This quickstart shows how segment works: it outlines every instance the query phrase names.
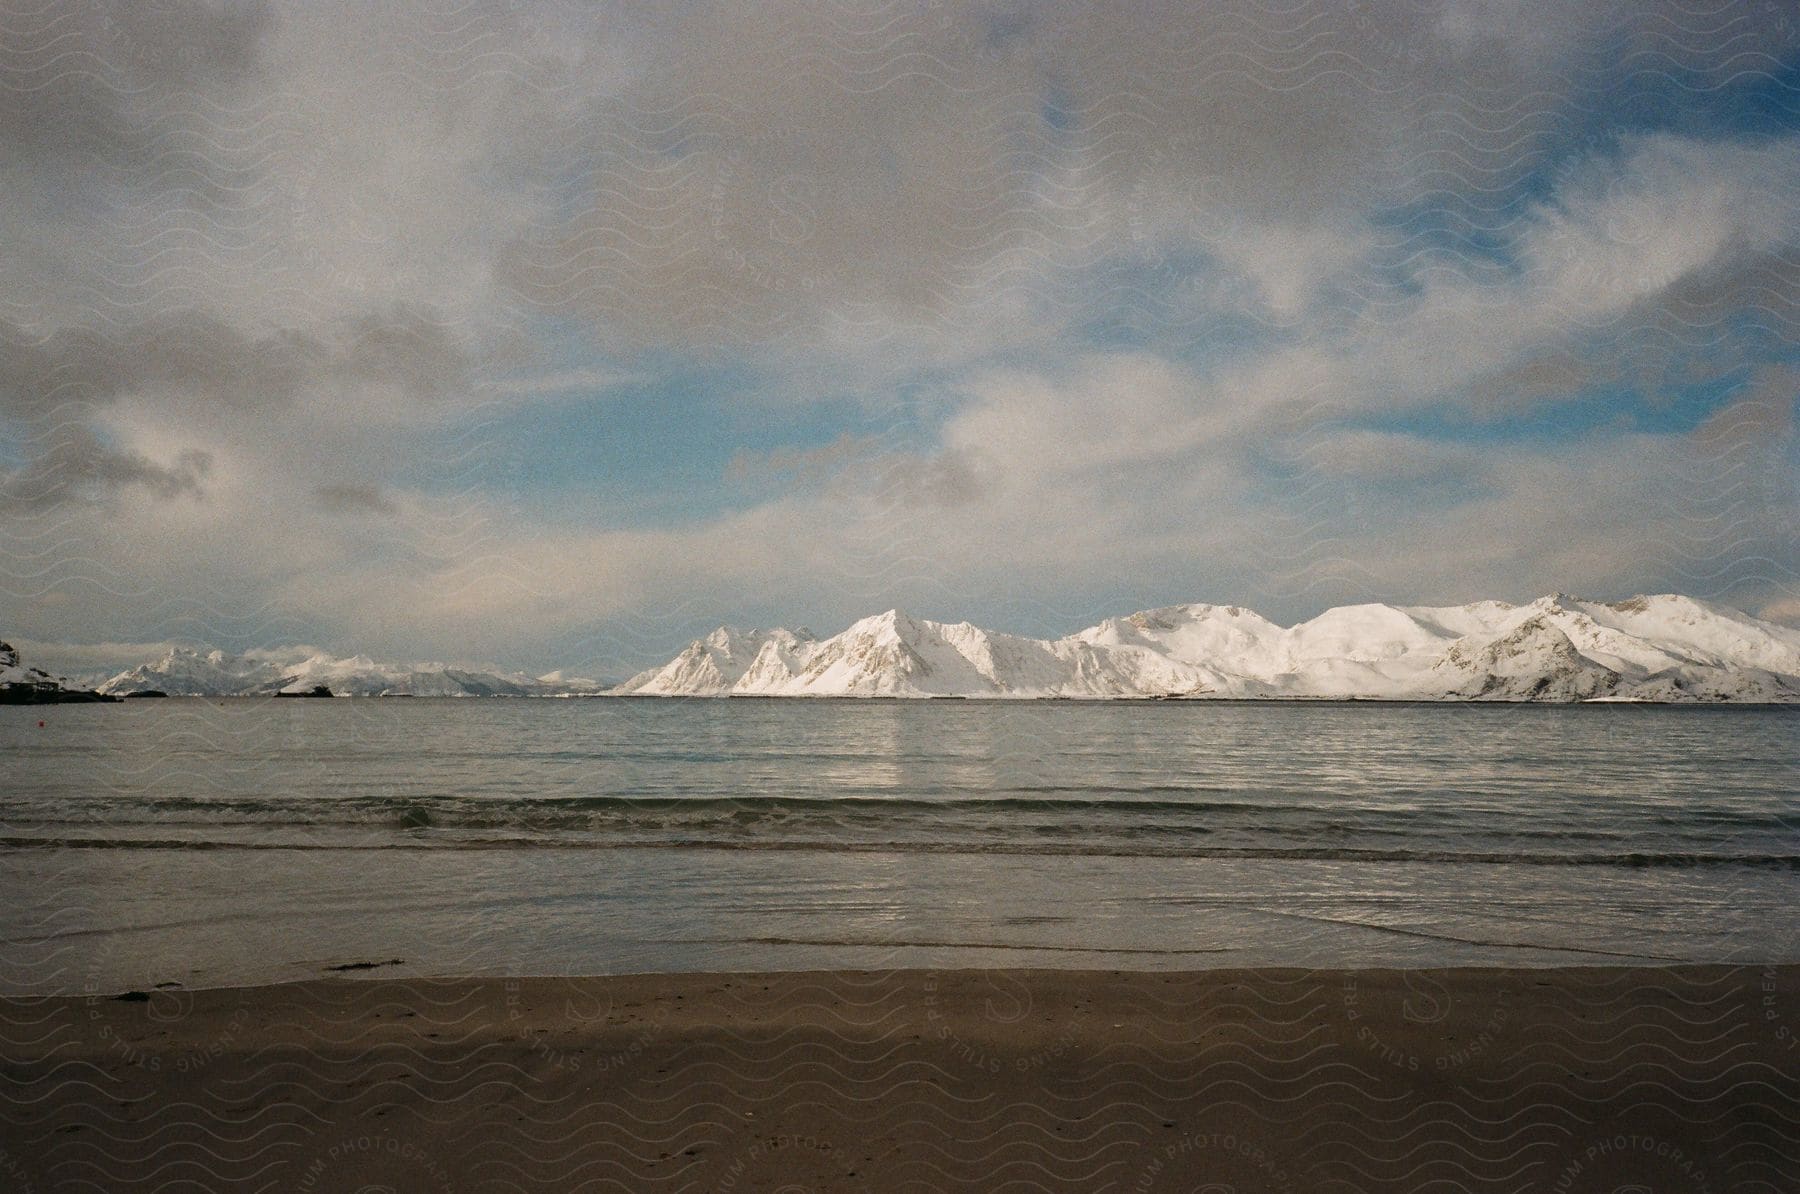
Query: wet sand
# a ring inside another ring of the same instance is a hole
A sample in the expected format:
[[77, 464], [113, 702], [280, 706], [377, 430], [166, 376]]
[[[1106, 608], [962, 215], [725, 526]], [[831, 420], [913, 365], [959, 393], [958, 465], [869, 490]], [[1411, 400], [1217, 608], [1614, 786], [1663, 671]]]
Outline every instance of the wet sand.
[[1800, 966], [1532, 970], [1097, 972], [1051, 971], [839, 972], [544, 979], [406, 979], [391, 967], [285, 986], [0, 1000], [5, 1102], [0, 1121], [0, 1184], [11, 1191], [209, 1189], [289, 1191], [746, 1190], [1478, 1191], [1784, 1191], [1800, 1185]]

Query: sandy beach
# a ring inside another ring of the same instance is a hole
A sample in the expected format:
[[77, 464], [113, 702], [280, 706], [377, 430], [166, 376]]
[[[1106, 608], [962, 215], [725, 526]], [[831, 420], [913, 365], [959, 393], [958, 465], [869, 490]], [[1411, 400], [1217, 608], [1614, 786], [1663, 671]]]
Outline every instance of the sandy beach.
[[167, 989], [0, 1002], [7, 1098], [0, 1172], [14, 1192], [86, 1189], [381, 1190], [1384, 1190], [1784, 1190], [1800, 1178], [1800, 966], [1528, 970], [1101, 972], [1052, 971], [832, 972], [543, 979], [387, 979], [379, 966], [314, 982], [246, 989]]

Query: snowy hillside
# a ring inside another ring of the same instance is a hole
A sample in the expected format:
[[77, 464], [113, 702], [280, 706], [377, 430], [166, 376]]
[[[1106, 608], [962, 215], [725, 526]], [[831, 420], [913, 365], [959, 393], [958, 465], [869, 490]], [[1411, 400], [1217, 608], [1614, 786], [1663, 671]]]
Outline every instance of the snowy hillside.
[[123, 671], [100, 686], [101, 692], [121, 695], [156, 690], [171, 696], [269, 695], [280, 692], [303, 693], [323, 684], [338, 696], [554, 696], [594, 694], [600, 686], [591, 681], [565, 677], [560, 672], [536, 678], [520, 673], [506, 673], [436, 663], [384, 664], [363, 655], [340, 658], [304, 649], [282, 652], [253, 652], [242, 655], [177, 648], [169, 651], [162, 659]]
[[1610, 604], [1553, 595], [1519, 607], [1489, 600], [1456, 607], [1346, 606], [1288, 628], [1238, 606], [1182, 605], [1113, 618], [1062, 639], [1040, 640], [912, 618], [895, 610], [862, 620], [834, 637], [722, 628], [611, 691], [619, 695], [1337, 698], [1451, 700], [1800, 701], [1800, 631], [1766, 623], [1732, 609], [1676, 595], [1642, 596]]
[[0, 641], [0, 704], [34, 704], [67, 703], [112, 699], [73, 685], [65, 678], [52, 676], [40, 669], [26, 666], [21, 659], [20, 653], [7, 642]]

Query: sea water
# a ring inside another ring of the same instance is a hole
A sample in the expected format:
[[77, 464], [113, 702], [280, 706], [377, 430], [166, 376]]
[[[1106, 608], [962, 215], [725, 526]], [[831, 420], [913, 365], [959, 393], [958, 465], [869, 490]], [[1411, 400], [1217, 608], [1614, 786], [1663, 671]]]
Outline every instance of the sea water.
[[363, 962], [394, 963], [365, 973], [550, 974], [905, 966], [1197, 967], [1254, 965], [1333, 966], [1800, 961], [1800, 708], [1334, 703], [666, 700], [606, 699], [169, 700], [0, 710], [0, 987], [39, 992], [278, 981]]

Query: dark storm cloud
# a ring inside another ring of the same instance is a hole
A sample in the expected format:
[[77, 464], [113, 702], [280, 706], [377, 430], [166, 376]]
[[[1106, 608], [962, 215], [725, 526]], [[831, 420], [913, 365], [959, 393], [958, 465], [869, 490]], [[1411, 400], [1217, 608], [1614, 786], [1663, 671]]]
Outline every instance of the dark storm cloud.
[[[314, 335], [288, 331], [253, 336], [205, 313], [185, 312], [156, 317], [122, 328], [70, 328], [36, 339], [17, 326], [0, 320], [0, 429], [9, 422], [26, 433], [19, 438], [26, 460], [3, 483], [8, 504], [43, 508], [70, 499], [129, 492], [160, 499], [199, 495], [212, 460], [203, 450], [183, 450], [172, 464], [159, 465], [139, 453], [115, 449], [88, 424], [111, 406], [128, 403], [135, 414], [169, 421], [175, 437], [208, 436], [233, 427], [252, 435], [257, 422], [283, 427], [279, 419], [311, 415], [333, 421], [383, 402], [390, 418], [401, 418], [467, 386], [470, 361], [452, 333], [421, 310], [402, 308], [372, 314]], [[392, 512], [379, 490], [348, 486], [318, 491], [320, 507], [333, 512]]]
[[337, 483], [317, 486], [314, 491], [318, 506], [329, 513], [350, 515], [391, 514], [396, 512], [396, 506], [382, 491], [379, 486], [371, 483]]
[[0, 321], [0, 413], [21, 417], [41, 416], [67, 404], [105, 405], [128, 395], [180, 405], [254, 410], [292, 401], [304, 388], [334, 385], [389, 386], [418, 401], [428, 401], [465, 382], [470, 362], [453, 334], [422, 310], [401, 308], [368, 315], [318, 335], [290, 332], [250, 335], [214, 315], [189, 311], [153, 317], [122, 328], [68, 328], [38, 339], [16, 325]]
[[67, 403], [106, 404], [132, 393], [172, 395], [222, 406], [256, 406], [289, 400], [304, 379], [318, 371], [324, 346], [304, 336], [283, 334], [256, 339], [211, 314], [187, 312], [153, 316], [125, 328], [74, 327], [37, 339], [15, 324], [0, 324], [0, 410], [19, 416], [41, 415]]
[[[1370, 210], [1424, 193], [1481, 204], [1539, 164], [1537, 139], [1567, 129], [1567, 102], [1608, 59], [1672, 62], [1701, 73], [1754, 68], [1784, 41], [1775, 6], [1747, 6], [1722, 25], [1677, 6], [1606, 0], [1549, 6], [1433, 0], [1297, 7], [1281, 3], [937, 4], [891, 12], [792, 2], [585, 9], [556, 3], [479, 3], [436, 10], [156, 1], [57, 5], [5, 20], [0, 135], [22, 152], [10, 183], [46, 203], [68, 198], [66, 169], [31, 165], [32, 154], [73, 151], [74, 166], [130, 198], [139, 236], [205, 231], [188, 264], [198, 292], [228, 265], [216, 242], [236, 230], [266, 283], [292, 275], [302, 305], [389, 277], [411, 275], [435, 248], [421, 230], [454, 227], [481, 204], [437, 172], [448, 162], [525, 201], [455, 243], [464, 278], [496, 279], [535, 308], [583, 316], [610, 346], [794, 343], [815, 356], [936, 338], [978, 351], [1010, 336], [1043, 337], [1087, 312], [1137, 301], [1116, 282], [1073, 286], [1067, 273], [1110, 258], [1161, 261], [1198, 253], [1244, 275], [1285, 319], [1326, 274], [1364, 260]], [[147, 286], [132, 270], [100, 269], [75, 246], [28, 274]], [[300, 238], [269, 236], [296, 209], [306, 213]], [[79, 217], [51, 219], [46, 230], [81, 229]]]
[[121, 153], [142, 155], [166, 131], [156, 125], [163, 106], [183, 92], [242, 82], [251, 73], [274, 22], [269, 4], [196, 0], [115, 0], [34, 6], [7, 4], [0, 14], [0, 141], [12, 154], [45, 157], [70, 155], [92, 162]]
[[160, 465], [137, 452], [117, 450], [84, 427], [63, 428], [48, 450], [22, 467], [0, 475], [0, 507], [18, 511], [42, 509], [73, 500], [102, 500], [129, 490], [160, 501], [203, 497], [203, 483], [212, 466], [210, 454], [192, 449], [178, 453], [172, 464]]
[[398, 388], [411, 398], [427, 403], [466, 383], [471, 361], [453, 332], [429, 311], [413, 307], [402, 307], [361, 317], [345, 331], [333, 352], [328, 350], [320, 359], [322, 370], [338, 381]]
[[1113, 255], [1160, 260], [1200, 252], [1254, 279], [1275, 308], [1301, 306], [1323, 272], [1361, 263], [1373, 210], [1430, 194], [1462, 231], [1516, 219], [1496, 198], [1542, 164], [1541, 140], [1568, 132], [1566, 102], [1619, 58], [1691, 64], [1706, 79], [1723, 69], [1718, 49], [1776, 32], [1774, 10], [1748, 9], [1725, 27], [1674, 5], [1609, 2], [1532, 5], [1435, 0], [1306, 5], [1146, 1], [1118, 4], [942, 5], [868, 14], [807, 4], [697, 5], [640, 29], [641, 70], [571, 124], [554, 158], [585, 164], [556, 213], [504, 247], [500, 275], [531, 304], [590, 317], [609, 341], [719, 342], [757, 348], [798, 337], [811, 348], [919, 335], [959, 339], [972, 324], [993, 334], [1009, 303], [1030, 305], [1035, 328], [1092, 308], [1136, 301], [1131, 293], [1072, 290], [1064, 273]]

